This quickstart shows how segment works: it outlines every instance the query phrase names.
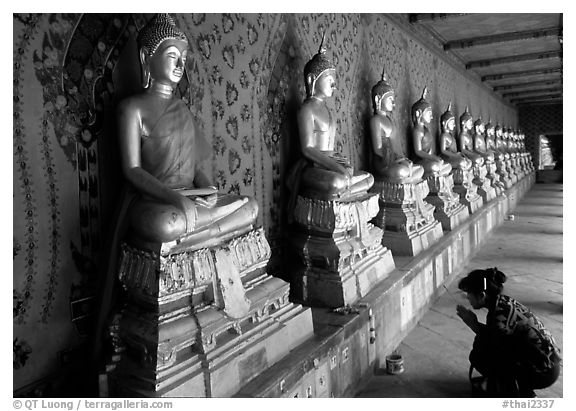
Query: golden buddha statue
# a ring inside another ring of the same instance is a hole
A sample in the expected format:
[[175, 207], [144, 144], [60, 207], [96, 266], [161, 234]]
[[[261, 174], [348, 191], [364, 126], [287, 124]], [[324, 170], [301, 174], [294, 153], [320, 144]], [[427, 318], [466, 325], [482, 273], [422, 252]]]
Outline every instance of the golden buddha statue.
[[478, 186], [472, 182], [474, 178], [472, 167], [472, 161], [458, 150], [456, 139], [454, 135], [455, 127], [455, 116], [451, 109], [451, 101], [447, 109], [441, 116], [440, 120], [441, 130], [439, 143], [441, 156], [451, 164], [453, 170], [454, 190], [459, 195], [461, 203], [467, 207], [470, 214], [474, 214], [482, 205], [482, 200], [477, 193]]
[[506, 148], [503, 136], [504, 129], [498, 123], [494, 129], [494, 148], [497, 172], [500, 176], [503, 183], [506, 189], [511, 188], [513, 184], [511, 177], [509, 173], [507, 162], [509, 162], [509, 155], [506, 151]]
[[327, 104], [336, 89], [336, 68], [326, 56], [323, 37], [318, 52], [304, 65], [304, 76], [306, 96], [297, 114], [300, 147], [302, 156], [290, 171], [287, 181], [291, 196], [288, 211], [291, 233], [289, 237], [291, 248], [298, 258], [292, 266], [291, 285], [291, 295], [294, 300], [304, 301], [309, 305], [337, 307], [352, 303], [366, 294], [370, 287], [383, 278], [394, 268], [392, 253], [381, 245], [382, 230], [369, 221], [379, 212], [377, 194], [367, 192], [374, 184], [374, 176], [366, 171], [355, 170], [347, 159], [335, 151], [336, 129], [335, 115]]
[[[482, 197], [484, 203], [491, 201], [496, 195], [496, 189], [491, 185], [492, 179], [486, 178], [488, 173], [488, 168], [484, 161], [492, 159], [493, 165], [493, 157], [483, 155], [475, 150], [475, 140], [481, 140], [485, 143], [482, 135], [484, 131], [484, 127], [482, 121], [473, 123], [473, 118], [466, 107], [465, 112], [461, 115], [460, 120], [461, 129], [459, 135], [460, 151], [472, 160], [474, 178], [473, 182], [478, 186], [478, 192]], [[474, 126], [474, 131], [471, 130]]]
[[336, 87], [336, 73], [335, 66], [325, 55], [324, 36], [318, 52], [305, 66], [304, 71], [304, 76], [306, 91], [306, 97], [297, 115], [301, 151], [303, 158], [295, 165], [289, 178], [289, 185], [296, 188], [292, 195], [299, 194], [308, 198], [323, 200], [345, 199], [367, 191], [374, 183], [373, 175], [363, 171], [355, 170], [346, 158], [335, 152], [336, 118], [326, 104], [326, 100], [332, 97]]
[[495, 136], [496, 150], [502, 157], [505, 160], [509, 159], [510, 155], [506, 152], [507, 146], [507, 144], [504, 135], [508, 131], [499, 124], [497, 124], [495, 128]]
[[458, 147], [454, 133], [456, 127], [455, 122], [455, 116], [451, 110], [451, 102], [450, 102], [446, 111], [442, 115], [440, 119], [441, 130], [439, 142], [440, 151], [440, 155], [451, 164], [453, 169], [467, 170], [471, 168], [472, 164], [471, 160], [458, 151]]
[[140, 32], [137, 40], [143, 79], [144, 92], [122, 101], [119, 107], [119, 133], [122, 168], [125, 178], [137, 194], [129, 212], [133, 235], [150, 243], [178, 241], [180, 246], [218, 239], [230, 233], [250, 230], [257, 217], [258, 204], [251, 198], [226, 195], [220, 195], [199, 167], [200, 161], [207, 158], [209, 147], [202, 137], [188, 108], [182, 100], [174, 96], [174, 89], [183, 77], [188, 50], [188, 42], [185, 34], [178, 29], [168, 15], [158, 15]]
[[433, 117], [432, 108], [426, 99], [427, 93], [427, 86], [423, 90], [421, 98], [412, 107], [411, 112], [413, 124], [412, 137], [415, 155], [419, 158], [419, 164], [423, 166], [424, 170], [424, 178], [431, 176], [445, 176], [451, 173], [452, 166], [444, 161], [441, 157], [436, 154], [436, 140], [430, 131], [429, 126]]
[[525, 157], [523, 153], [520, 149], [519, 138], [519, 134], [518, 130], [514, 129], [509, 129], [509, 135], [512, 157], [515, 161], [516, 172], [520, 180], [526, 175], [527, 171], [525, 167]]
[[419, 100], [413, 104], [411, 111], [413, 124], [412, 135], [415, 156], [424, 169], [424, 176], [429, 188], [429, 193], [425, 200], [435, 207], [434, 217], [441, 222], [443, 230], [450, 231], [460, 224], [468, 217], [469, 213], [465, 205], [460, 202], [459, 195], [454, 192], [454, 179], [452, 173], [452, 165], [446, 162], [436, 154], [436, 139], [432, 134], [429, 128], [433, 115], [431, 106], [427, 100], [427, 87], [425, 87]]
[[[126, 343], [128, 355], [115, 355], [112, 360], [120, 364], [106, 364], [103, 375], [108, 375], [121, 396], [231, 396], [247, 381], [223, 382], [205, 362], [209, 352], [211, 362], [218, 361], [219, 372], [229, 375], [237, 361], [246, 361], [233, 345], [258, 344], [264, 349], [271, 344], [269, 338], [282, 339], [285, 345], [280, 351], [275, 346], [272, 359], [276, 361], [312, 334], [311, 311], [289, 302], [289, 283], [266, 274], [266, 266], [272, 252], [262, 229], [254, 227], [258, 209], [257, 202], [247, 197], [219, 193], [199, 167], [200, 161], [209, 157], [209, 149], [184, 102], [173, 93], [183, 76], [189, 45], [186, 37], [168, 14], [157, 14], [143, 27], [137, 36], [138, 54], [143, 80], [143, 91], [120, 102], [118, 112], [121, 165], [128, 186], [118, 218], [120, 225], [128, 226], [122, 232], [117, 229], [113, 243], [118, 242], [118, 258], [111, 258], [106, 277], [96, 335], [104, 334], [111, 313], [120, 318], [114, 326], [118, 337], [112, 340]], [[125, 291], [120, 314], [113, 307], [114, 276], [118, 279]], [[278, 336], [274, 330], [268, 331], [266, 324], [292, 328], [289, 335]], [[246, 341], [245, 331], [254, 329], [255, 324], [261, 327], [260, 336]], [[102, 358], [101, 348], [97, 345], [94, 356]]]
[[474, 144], [475, 151], [479, 152], [485, 158], [487, 169], [487, 177], [492, 181], [492, 186], [496, 189], [497, 195], [501, 195], [505, 189], [505, 185], [502, 180], [500, 175], [497, 170], [495, 146], [495, 126], [491, 123], [490, 118], [486, 125], [483, 124], [481, 118], [479, 118], [476, 123], [480, 123], [477, 128], [477, 132], [474, 138], [475, 143]]
[[485, 125], [481, 118], [479, 118], [474, 122], [473, 143], [473, 148], [475, 152], [481, 155], [484, 159], [486, 165], [494, 163], [494, 154], [491, 150], [487, 150], [486, 140], [485, 138], [486, 130]]
[[473, 118], [466, 107], [465, 111], [460, 117], [460, 130], [458, 138], [459, 142], [460, 152], [469, 158], [472, 162], [474, 166], [482, 166], [484, 163], [484, 158], [479, 154], [474, 151], [474, 144], [473, 139], [471, 134], [473, 127]]
[[495, 151], [496, 147], [496, 126], [491, 122], [491, 118], [489, 118], [488, 122], [485, 126], [485, 140], [486, 150], [491, 152], [494, 153], [494, 156], [496, 160], [497, 154]]
[[402, 153], [401, 144], [397, 137], [396, 128], [392, 114], [395, 104], [395, 94], [394, 90], [387, 81], [384, 70], [381, 79], [372, 89], [371, 95], [374, 113], [370, 121], [370, 131], [372, 146], [372, 170], [375, 176], [385, 179], [392, 182], [409, 182], [413, 183], [421, 181], [424, 171], [421, 165], [415, 164]]

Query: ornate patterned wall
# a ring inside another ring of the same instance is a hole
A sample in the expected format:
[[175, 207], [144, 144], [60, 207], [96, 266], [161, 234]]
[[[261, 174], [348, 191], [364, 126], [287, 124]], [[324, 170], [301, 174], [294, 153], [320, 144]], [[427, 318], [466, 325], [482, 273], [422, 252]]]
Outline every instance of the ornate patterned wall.
[[[129, 60], [135, 32], [149, 16], [137, 15], [14, 15], [14, 181], [14, 278], [14, 389], [37, 389], [36, 394], [47, 393], [51, 388], [31, 385], [81, 364], [82, 346], [86, 341], [102, 239], [117, 190], [117, 158], [110, 117], [114, 103], [130, 86], [116, 80], [121, 66]], [[338, 92], [331, 103], [337, 114], [337, 148], [359, 168], [365, 168], [368, 150], [366, 131], [371, 112], [370, 91], [384, 67], [397, 92], [396, 119], [400, 135], [408, 135], [411, 104], [419, 98], [423, 87], [427, 84], [437, 120], [451, 99], [458, 114], [468, 105], [474, 115], [516, 127], [516, 112], [407, 33], [402, 27], [384, 15], [354, 14], [191, 14], [174, 16], [179, 26], [189, 35], [192, 58], [187, 60], [187, 79], [181, 83], [179, 94], [188, 104], [206, 138], [213, 147], [213, 155], [203, 166], [221, 190], [254, 196], [260, 205], [259, 224], [264, 226], [274, 251], [274, 261], [281, 261], [287, 197], [284, 176], [297, 155], [295, 113], [305, 93], [302, 74], [304, 63], [316, 52], [324, 31], [329, 54], [337, 66]]]

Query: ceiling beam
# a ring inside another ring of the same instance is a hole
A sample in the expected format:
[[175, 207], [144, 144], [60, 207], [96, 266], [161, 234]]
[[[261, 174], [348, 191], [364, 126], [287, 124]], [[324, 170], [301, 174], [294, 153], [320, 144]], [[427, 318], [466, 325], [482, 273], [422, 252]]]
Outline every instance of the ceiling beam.
[[547, 94], [559, 92], [560, 93], [562, 92], [562, 88], [544, 88], [542, 89], [537, 89], [527, 90], [509, 93], [504, 93], [502, 96], [505, 98], [516, 97], [525, 95], [540, 94]]
[[529, 97], [512, 99], [509, 101], [514, 104], [518, 104], [520, 102], [526, 101], [530, 101], [554, 99], [563, 99], [562, 95], [558, 95], [554, 94], [555, 95], [545, 95], [537, 96], [537, 95]]
[[484, 36], [465, 39], [448, 41], [444, 45], [444, 50], [461, 49], [482, 45], [486, 45], [505, 42], [521, 40], [537, 39], [551, 37], [558, 37], [561, 33], [561, 28], [544, 28], [546, 29], [531, 30], [525, 31], [504, 33], [496, 35]]
[[558, 79], [527, 82], [518, 83], [512, 84], [501, 85], [493, 87], [493, 91], [499, 91], [510, 90], [519, 88], [536, 86], [543, 85], [556, 85], [563, 80], [559, 77]]
[[554, 74], [558, 73], [562, 73], [562, 68], [553, 68], [551, 69], [542, 69], [521, 71], [515, 72], [494, 74], [482, 76], [481, 79], [482, 81], [499, 80], [512, 78], [523, 77], [533, 75]]
[[494, 65], [525, 61], [536, 60], [540, 60], [559, 57], [562, 57], [562, 52], [558, 51], [548, 51], [550, 52], [529, 53], [529, 54], [509, 56], [490, 59], [471, 61], [466, 64], [466, 69], [481, 67], [486, 67]]
[[469, 14], [471, 13], [411, 13], [409, 16], [410, 23], [420, 23], [424, 22], [440, 20], [444, 20]]
[[549, 98], [544, 98], [524, 99], [512, 100], [511, 103], [519, 105], [525, 104], [542, 103], [562, 103], [563, 101], [562, 97], [547, 97]]

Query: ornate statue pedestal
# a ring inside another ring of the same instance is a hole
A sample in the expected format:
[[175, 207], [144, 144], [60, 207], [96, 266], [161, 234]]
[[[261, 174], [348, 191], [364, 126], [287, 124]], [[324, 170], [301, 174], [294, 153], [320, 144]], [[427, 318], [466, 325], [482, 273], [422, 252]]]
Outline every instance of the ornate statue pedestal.
[[526, 172], [523, 162], [522, 164], [522, 160], [519, 154], [517, 154], [517, 156], [515, 160], [516, 162], [516, 167], [515, 165], [517, 175], [519, 180], [525, 177], [526, 176]]
[[391, 251], [381, 245], [382, 230], [368, 221], [378, 213], [378, 198], [376, 194], [364, 193], [347, 200], [327, 201], [311, 199], [298, 196], [294, 214], [294, 223], [290, 239], [291, 245], [298, 256], [301, 264], [292, 277], [291, 291], [293, 299], [314, 306], [340, 307], [352, 303], [363, 297], [394, 270], [395, 266]]
[[474, 213], [483, 206], [483, 202], [482, 197], [477, 193], [478, 186], [473, 183], [474, 176], [471, 168], [467, 170], [457, 169], [453, 169], [454, 192], [458, 194], [460, 198], [460, 202], [467, 208], [470, 215]]
[[508, 174], [512, 183], [512, 185], [515, 185], [518, 181], [519, 179], [515, 169], [513, 165], [513, 160], [514, 159], [510, 158], [506, 160], [505, 159], [506, 168], [508, 172]]
[[495, 162], [487, 163], [487, 177], [490, 181], [490, 185], [495, 189], [496, 195], [497, 197], [503, 195], [505, 190], [505, 185], [501, 180], [500, 176], [497, 172], [497, 167]]
[[[110, 373], [111, 386], [115, 395], [160, 397], [179, 396], [202, 397], [224, 397], [232, 395], [251, 379], [282, 358], [290, 351], [313, 335], [311, 309], [289, 302], [289, 283], [265, 273], [271, 250], [261, 228], [208, 247], [175, 251], [179, 245], [164, 244], [154, 251], [123, 244], [118, 276], [126, 292], [126, 304], [120, 316], [117, 334], [125, 348], [115, 368]], [[171, 253], [161, 251], [171, 247]]]
[[503, 183], [504, 187], [506, 190], [511, 188], [513, 184], [508, 172], [506, 168], [506, 165], [505, 160], [498, 160], [497, 158], [496, 163], [497, 173], [500, 177], [501, 182]]
[[473, 183], [478, 186], [478, 194], [482, 197], [484, 204], [485, 204], [496, 198], [496, 192], [495, 188], [491, 184], [491, 180], [487, 176], [488, 171], [487, 170], [486, 165], [479, 166], [475, 165], [472, 167], [474, 176]]
[[469, 217], [469, 212], [466, 206], [460, 203], [459, 195], [453, 191], [454, 186], [454, 182], [452, 174], [445, 176], [428, 176], [426, 179], [429, 189], [429, 193], [425, 200], [435, 207], [434, 216], [441, 224], [444, 231], [451, 231], [463, 222]]
[[382, 245], [392, 250], [392, 254], [414, 256], [428, 248], [441, 238], [443, 233], [441, 224], [434, 217], [435, 207], [424, 200], [429, 192], [428, 182], [424, 181], [416, 183], [395, 183], [384, 180], [376, 180], [370, 191], [378, 193], [380, 210], [374, 220], [374, 224], [383, 229]]

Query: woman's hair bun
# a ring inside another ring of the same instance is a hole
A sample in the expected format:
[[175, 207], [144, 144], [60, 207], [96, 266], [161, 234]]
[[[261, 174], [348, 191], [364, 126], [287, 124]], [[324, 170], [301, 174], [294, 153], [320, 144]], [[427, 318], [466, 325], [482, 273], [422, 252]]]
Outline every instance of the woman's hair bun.
[[496, 268], [498, 267], [495, 267], [486, 271], [491, 271], [494, 283], [501, 285], [505, 283], [507, 279], [506, 275], [501, 271]]

